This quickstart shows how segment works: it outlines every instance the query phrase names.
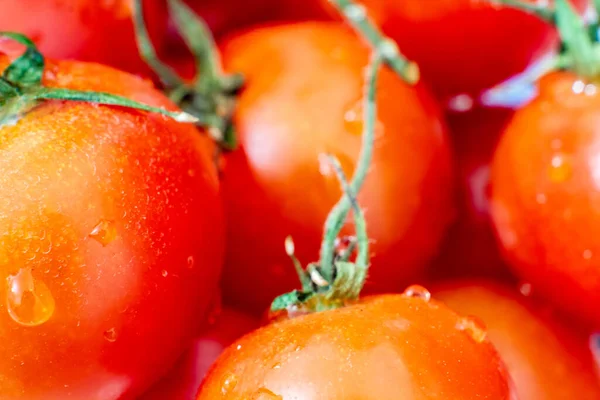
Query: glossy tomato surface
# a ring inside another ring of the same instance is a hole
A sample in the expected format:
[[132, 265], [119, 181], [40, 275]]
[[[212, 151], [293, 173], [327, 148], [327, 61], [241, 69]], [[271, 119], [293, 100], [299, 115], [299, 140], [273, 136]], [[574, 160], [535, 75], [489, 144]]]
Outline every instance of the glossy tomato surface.
[[[45, 55], [59, 59], [72, 59], [99, 62], [132, 72], [149, 72], [138, 54], [132, 20], [135, 0], [0, 0], [0, 31], [14, 31], [25, 34], [34, 41]], [[167, 24], [166, 3], [162, 0], [145, 0], [143, 4], [147, 26], [156, 45], [160, 47], [165, 35]]]
[[[330, 153], [339, 159], [346, 174], [352, 174], [361, 145], [364, 73], [370, 51], [346, 26], [324, 23], [303, 23], [254, 30], [236, 37], [223, 45], [223, 60], [228, 70], [244, 73], [248, 81], [240, 96], [235, 121], [240, 147], [226, 158], [223, 173], [223, 189], [229, 221], [227, 254], [224, 283], [224, 300], [257, 313], [264, 312], [274, 297], [298, 286], [296, 274], [284, 250], [284, 240], [289, 234], [294, 238], [298, 257], [304, 262], [316, 261], [326, 215], [341, 195], [340, 184], [327, 158]], [[436, 253], [443, 234], [453, 215], [452, 192], [452, 168], [446, 128], [435, 104], [422, 86], [409, 87], [388, 69], [382, 69], [378, 97], [379, 106], [374, 156], [366, 181], [358, 198], [364, 208], [374, 254], [367, 290], [396, 291], [422, 270], [427, 262]], [[354, 234], [350, 218], [343, 234]]]
[[554, 400], [571, 399], [591, 400], [600, 398], [600, 383], [595, 375], [594, 366], [587, 338], [548, 313], [539, 305], [534, 303], [512, 288], [488, 281], [456, 281], [432, 290], [434, 298], [443, 302], [457, 312], [466, 315], [473, 315], [481, 319], [486, 325], [489, 338], [499, 353], [506, 365], [520, 400]]
[[[164, 116], [120, 108], [77, 102], [48, 101], [0, 129], [0, 338], [0, 398], [4, 400], [105, 400], [130, 399], [154, 382], [182, 353], [203, 321], [217, 288], [223, 253], [224, 229], [217, 174], [211, 158], [212, 146], [192, 125], [180, 124]], [[101, 65], [75, 62], [49, 62], [44, 77], [46, 86], [116, 93], [149, 105], [176, 108], [148, 82]], [[7, 58], [0, 55], [0, 71], [7, 67]]]
[[555, 73], [540, 81], [540, 95], [530, 104], [517, 112], [505, 131], [495, 156], [492, 174], [492, 215], [504, 250], [515, 272], [538, 292], [560, 307], [591, 322], [595, 327], [600, 327], [600, 314], [597, 306], [600, 302], [600, 243], [596, 239], [600, 233], [600, 96], [594, 84], [587, 84], [569, 73]]
[[432, 277], [437, 278], [464, 276], [486, 276], [500, 278], [510, 278], [508, 268], [502, 260], [490, 215], [489, 199], [491, 194], [490, 175], [492, 157], [498, 141], [505, 126], [509, 123], [514, 111], [507, 108], [491, 108], [477, 107], [467, 112], [449, 113], [447, 116], [455, 158], [458, 183], [456, 193], [458, 209], [458, 217], [448, 232], [440, 254], [432, 266], [431, 271]]
[[206, 332], [196, 338], [191, 346], [183, 355], [172, 370], [138, 400], [193, 400], [197, 394], [200, 384], [213, 363], [228, 346], [243, 335], [258, 327], [258, 321], [251, 317], [230, 309], [224, 309], [216, 318]]
[[336, 310], [302, 316], [269, 325], [246, 336], [231, 345], [216, 362], [199, 391], [198, 400], [238, 399], [301, 400], [319, 399], [338, 400], [408, 400], [440, 398], [457, 400], [478, 398], [494, 400], [509, 399], [509, 387], [504, 368], [495, 351], [471, 320], [462, 318], [441, 304], [421, 298], [397, 295], [371, 297], [359, 304]]
[[[423, 76], [439, 94], [475, 93], [492, 86], [523, 70], [533, 61], [551, 49], [556, 43], [557, 36], [552, 27], [536, 17], [508, 7], [503, 7], [490, 1], [466, 0], [364, 0], [360, 2], [367, 7], [369, 13], [385, 32], [395, 40], [406, 55], [420, 65]], [[573, 0], [580, 10], [584, 10], [588, 0]], [[537, 0], [523, 0], [534, 4]]]

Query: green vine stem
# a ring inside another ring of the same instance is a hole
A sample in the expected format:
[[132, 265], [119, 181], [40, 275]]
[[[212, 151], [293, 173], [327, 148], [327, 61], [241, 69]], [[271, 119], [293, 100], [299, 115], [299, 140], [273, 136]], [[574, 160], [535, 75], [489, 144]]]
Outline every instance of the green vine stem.
[[182, 78], [169, 66], [160, 60], [150, 39], [143, 15], [143, 0], [135, 0], [134, 23], [139, 52], [141, 56], [162, 82], [166, 94], [184, 110], [197, 118], [197, 125], [207, 129], [212, 138], [220, 144], [223, 149], [230, 150], [236, 147], [236, 142], [232, 122], [233, 115], [235, 108], [237, 91], [243, 86], [243, 79], [239, 74], [228, 75], [223, 73], [214, 40], [208, 28], [202, 19], [194, 14], [190, 8], [180, 0], [168, 0], [169, 10], [177, 26], [184, 41], [194, 56], [197, 74], [192, 82], [187, 82]]
[[394, 41], [384, 36], [381, 31], [377, 28], [375, 23], [368, 18], [366, 8], [352, 0], [328, 0], [361, 35], [369, 44], [375, 52], [379, 53], [389, 67], [402, 77], [407, 84], [414, 84], [419, 81], [420, 75], [418, 65], [408, 60], [400, 51]]
[[598, 369], [600, 372], [600, 333], [596, 333], [590, 336], [590, 347], [594, 359]]
[[196, 122], [197, 118], [184, 112], [174, 112], [140, 103], [121, 96], [108, 93], [75, 90], [60, 88], [47, 88], [42, 85], [42, 81], [45, 64], [44, 56], [39, 52], [34, 43], [25, 36], [14, 32], [0, 32], [0, 37], [12, 39], [26, 46], [25, 52], [8, 66], [0, 77], [0, 126], [9, 123], [14, 123], [20, 116], [38, 105], [41, 101], [52, 100], [58, 100], [79, 101], [99, 104], [125, 107], [164, 115], [181, 122]]
[[[520, 0], [493, 0], [493, 2], [515, 8], [527, 12], [532, 12], [543, 20], [551, 23], [557, 28], [562, 41], [563, 52], [556, 60], [556, 64], [548, 69], [570, 69], [583, 78], [591, 80], [597, 79], [600, 75], [600, 49], [598, 43], [598, 19], [588, 26], [568, 0], [555, 0], [554, 9], [540, 6], [533, 6]], [[598, 12], [600, 9], [600, 0], [593, 0]]]
[[[289, 293], [276, 298], [271, 307], [271, 311], [280, 311], [293, 306], [304, 305], [315, 311], [319, 311], [342, 306], [345, 302], [357, 299], [366, 279], [369, 262], [369, 244], [364, 216], [355, 197], [360, 190], [371, 162], [374, 142], [377, 109], [376, 98], [378, 72], [385, 58], [379, 51], [375, 51], [366, 72], [366, 89], [364, 102], [365, 124], [363, 128], [361, 152], [351, 184], [348, 182], [339, 162], [335, 157], [329, 155], [329, 160], [341, 183], [343, 191], [342, 197], [330, 212], [326, 223], [320, 263], [310, 263], [305, 271], [293, 254], [293, 244], [290, 237], [286, 241], [286, 252], [291, 256], [302, 283], [302, 290]], [[335, 259], [335, 246], [338, 235], [351, 208], [353, 209], [358, 248], [356, 259], [353, 263], [344, 258]], [[327, 264], [323, 260], [330, 260]], [[322, 257], [326, 253], [327, 258]]]

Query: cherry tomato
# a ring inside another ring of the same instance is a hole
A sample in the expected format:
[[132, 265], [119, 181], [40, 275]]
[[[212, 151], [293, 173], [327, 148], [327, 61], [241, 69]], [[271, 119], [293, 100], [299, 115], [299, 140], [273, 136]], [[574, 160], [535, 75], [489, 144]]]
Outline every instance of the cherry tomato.
[[489, 211], [490, 177], [490, 168], [492, 157], [501, 133], [514, 112], [507, 108], [485, 108], [479, 107], [467, 112], [447, 114], [457, 165], [458, 191], [457, 189], [458, 218], [447, 234], [441, 253], [433, 265], [432, 274], [435, 278], [454, 276], [486, 276], [504, 278], [509, 276], [508, 269], [502, 260], [493, 228]]
[[533, 288], [558, 306], [600, 327], [600, 314], [597, 306], [600, 302], [600, 244], [596, 239], [600, 233], [600, 179], [598, 175], [600, 155], [600, 134], [596, 127], [600, 117], [600, 97], [594, 84], [586, 84], [571, 73], [554, 73], [541, 80], [539, 97], [517, 112], [505, 131], [494, 159], [492, 174], [492, 214], [504, 251], [514, 270], [523, 280], [532, 284]]
[[258, 327], [258, 321], [246, 315], [230, 309], [224, 309], [207, 332], [196, 338], [190, 349], [186, 351], [173, 369], [146, 394], [138, 400], [193, 400], [203, 379], [210, 367], [223, 351], [228, 346], [243, 335]]
[[[132, 20], [134, 0], [114, 0], [108, 1], [88, 0], [0, 0], [0, 31], [15, 31], [25, 34], [33, 40], [43, 53], [50, 57], [61, 59], [73, 59], [97, 62], [114, 66], [132, 72], [148, 72], [147, 68], [140, 58], [135, 40]], [[144, 4], [144, 12], [149, 32], [156, 45], [160, 47], [166, 31], [167, 21], [164, 1], [146, 0]]]
[[271, 324], [247, 335], [230, 346], [216, 362], [203, 383], [197, 396], [197, 400], [240, 399], [311, 399], [410, 400], [439, 398], [456, 400], [482, 398], [493, 400], [509, 399], [510, 392], [504, 367], [495, 351], [471, 320], [462, 318], [439, 303], [420, 298], [397, 295], [385, 295], [367, 299], [361, 303], [340, 309], [307, 315]]
[[[0, 338], [0, 397], [4, 400], [41, 400], [110, 400], [131, 398], [143, 391], [174, 363], [205, 319], [208, 308], [217, 289], [224, 249], [224, 226], [217, 174], [212, 159], [213, 145], [193, 127], [157, 114], [80, 102], [47, 101], [0, 129]], [[102, 65], [63, 61], [48, 63], [44, 77], [45, 86], [114, 93], [150, 105], [177, 109], [149, 82]], [[7, 57], [0, 55], [0, 72], [7, 67]]]
[[593, 400], [600, 398], [600, 384], [595, 375], [593, 362], [586, 338], [579, 334], [574, 330], [570, 330], [557, 319], [550, 316], [538, 305], [508, 287], [487, 281], [457, 281], [433, 290], [433, 296], [461, 314], [475, 315], [487, 325], [489, 338], [496, 348], [507, 367], [520, 400], [559, 400], [572, 398]]
[[[494, 1], [450, 0], [425, 1], [421, 0], [362, 0], [369, 13], [388, 35], [396, 40], [403, 53], [420, 65], [423, 76], [440, 95], [462, 93], [477, 93], [483, 89], [488, 88], [526, 69], [529, 64], [551, 49], [556, 43], [557, 37], [555, 31], [546, 23], [536, 17], [514, 9], [493, 4]], [[589, 0], [573, 0], [580, 10], [584, 10]], [[523, 0], [534, 4], [538, 0]]]
[[[243, 73], [248, 81], [241, 94], [234, 121], [241, 148], [226, 157], [222, 180], [226, 211], [230, 222], [226, 241], [231, 251], [227, 252], [223, 285], [225, 302], [260, 315], [275, 297], [298, 286], [298, 279], [284, 248], [285, 236], [293, 236], [299, 260], [306, 263], [317, 259], [323, 224], [330, 209], [341, 196], [340, 184], [328, 160], [327, 154], [336, 155], [348, 177], [352, 173], [361, 145], [364, 74], [370, 50], [348, 27], [334, 23], [315, 22], [286, 25], [253, 30], [227, 41], [223, 46], [223, 60], [228, 70]], [[374, 239], [372, 265], [367, 291], [395, 291], [421, 272], [434, 254], [453, 215], [452, 198], [452, 169], [446, 129], [437, 107], [423, 86], [412, 87], [404, 83], [391, 70], [383, 69], [380, 78], [378, 124], [372, 166], [358, 199], [364, 207], [370, 236]], [[342, 234], [353, 234], [353, 229], [350, 217]]]

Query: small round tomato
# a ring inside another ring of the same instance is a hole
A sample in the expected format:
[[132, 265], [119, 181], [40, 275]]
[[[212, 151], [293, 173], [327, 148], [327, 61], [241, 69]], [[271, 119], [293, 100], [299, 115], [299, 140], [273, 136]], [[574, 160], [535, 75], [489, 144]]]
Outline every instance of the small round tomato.
[[433, 296], [461, 314], [473, 315], [481, 319], [487, 327], [489, 338], [498, 351], [506, 365], [520, 400], [553, 400], [572, 399], [591, 400], [600, 398], [600, 384], [596, 378], [591, 354], [585, 337], [574, 330], [569, 330], [557, 319], [550, 316], [537, 305], [531, 302], [515, 290], [487, 281], [457, 281], [433, 290]]
[[217, 361], [209, 372], [198, 393], [197, 400], [240, 399], [304, 399], [418, 400], [435, 398], [459, 400], [482, 398], [493, 400], [503, 400], [511, 398], [504, 367], [495, 351], [477, 325], [471, 320], [460, 317], [441, 304], [427, 299], [428, 293], [423, 292], [423, 298], [394, 295], [385, 295], [364, 299], [361, 303], [334, 310], [311, 314], [277, 322], [250, 333], [230, 346]]
[[[396, 40], [403, 53], [419, 64], [424, 78], [442, 95], [465, 93], [475, 94], [525, 70], [531, 62], [551, 49], [556, 42], [557, 36], [553, 29], [543, 21], [532, 15], [488, 1], [460, 0], [429, 1], [417, 0], [362, 0], [369, 13], [381, 26], [384, 32]], [[582, 10], [588, 5], [588, 0], [572, 0]], [[522, 0], [534, 4], [537, 0]]]
[[[224, 249], [224, 231], [218, 179], [212, 157], [213, 145], [192, 126], [183, 124], [166, 117], [125, 108], [70, 101], [46, 101], [0, 127], [0, 338], [0, 397], [4, 400], [89, 400], [133, 398], [149, 386], [176, 361], [203, 322], [217, 289]], [[63, 61], [48, 63], [43, 79], [46, 87], [113, 93], [156, 107], [177, 108], [147, 81], [102, 65]], [[8, 58], [0, 55], [0, 72], [7, 68]]]
[[179, 360], [173, 369], [144, 395], [138, 400], [193, 400], [203, 379], [213, 363], [217, 359], [227, 346], [245, 334], [258, 327], [258, 321], [246, 315], [230, 309], [224, 309], [218, 316], [206, 332], [196, 338], [193, 344]]
[[[285, 237], [293, 236], [299, 259], [304, 262], [317, 259], [323, 224], [329, 211], [342, 195], [340, 185], [327, 154], [337, 156], [347, 176], [352, 174], [361, 146], [364, 70], [369, 58], [369, 48], [347, 27], [341, 24], [312, 22], [277, 26], [253, 30], [233, 38], [223, 44], [223, 60], [227, 70], [243, 73], [247, 82], [240, 95], [234, 120], [240, 148], [226, 157], [222, 182], [226, 210], [229, 220], [227, 243], [231, 250], [227, 253], [223, 285], [225, 302], [261, 314], [275, 297], [298, 286], [298, 279], [284, 248]], [[452, 196], [452, 165], [446, 129], [436, 105], [423, 86], [412, 87], [404, 83], [389, 69], [381, 71], [378, 95], [378, 119], [373, 160], [368, 176], [358, 198], [364, 209], [374, 254], [366, 291], [395, 291], [421, 272], [434, 254], [453, 215]], [[352, 235], [353, 227], [350, 218], [341, 235]]]
[[540, 92], [535, 100], [517, 112], [507, 127], [501, 140], [493, 162], [491, 207], [493, 219], [504, 251], [514, 270], [522, 279], [532, 284], [535, 290], [560, 307], [600, 327], [600, 314], [597, 306], [600, 302], [600, 243], [596, 239], [600, 232], [600, 132], [597, 127], [600, 122], [600, 97], [594, 84], [587, 84], [571, 73], [563, 72], [549, 75], [540, 82]]
[[[88, 0], [0, 0], [0, 31], [13, 31], [22, 33], [31, 38], [46, 56], [61, 59], [73, 59], [98, 62], [133, 72], [146, 72], [147, 70], [139, 55], [135, 38], [132, 19], [134, 10], [134, 0], [114, 0], [110, 1]], [[166, 31], [167, 21], [164, 1], [146, 0], [144, 4], [144, 12], [150, 34], [156, 45], [159, 47]]]
[[515, 111], [507, 108], [478, 108], [462, 113], [452, 113], [447, 116], [456, 160], [458, 185], [457, 195], [458, 217], [446, 236], [440, 255], [433, 264], [431, 273], [433, 277], [465, 276], [489, 276], [506, 278], [509, 274], [508, 269], [502, 260], [493, 228], [489, 211], [490, 179], [490, 170], [492, 157], [501, 133]]

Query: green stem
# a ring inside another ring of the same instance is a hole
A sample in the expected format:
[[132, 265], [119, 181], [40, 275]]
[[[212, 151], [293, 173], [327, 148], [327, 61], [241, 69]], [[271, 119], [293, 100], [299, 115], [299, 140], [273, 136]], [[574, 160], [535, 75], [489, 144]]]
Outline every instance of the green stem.
[[600, 369], [600, 333], [597, 333], [590, 336], [590, 348], [592, 352], [593, 357], [598, 368]]
[[556, 16], [554, 10], [546, 5], [540, 5], [538, 4], [525, 2], [521, 0], [487, 0], [494, 5], [499, 3], [506, 6], [518, 9], [518, 10], [529, 13], [549, 23], [554, 23]]
[[[363, 116], [364, 124], [363, 128], [361, 149], [350, 186], [352, 191], [358, 193], [363, 184], [371, 164], [377, 116], [376, 91], [377, 73], [384, 59], [380, 52], [375, 52], [367, 69], [365, 99], [364, 98]], [[325, 279], [331, 281], [334, 274], [334, 266], [333, 262], [335, 251], [335, 241], [343, 227], [351, 206], [347, 196], [343, 196], [333, 208], [326, 219], [324, 230], [324, 238], [321, 245], [320, 256], [320, 263]]]
[[329, 0], [355, 29], [365, 38], [375, 52], [380, 54], [384, 61], [408, 84], [414, 84], [418, 82], [420, 75], [418, 66], [414, 63], [408, 60], [399, 50], [395, 42], [384, 36], [373, 21], [368, 18], [366, 8], [352, 0]]
[[22, 114], [37, 106], [41, 101], [53, 100], [80, 101], [106, 105], [118, 106], [162, 114], [181, 122], [195, 122], [197, 118], [184, 112], [174, 112], [140, 103], [127, 98], [108, 93], [79, 91], [62, 88], [47, 88], [42, 85], [42, 78], [46, 60], [29, 39], [22, 35], [10, 32], [0, 32], [0, 37], [7, 37], [26, 45], [26, 51], [6, 68], [0, 78], [0, 126], [5, 123], [12, 122]]

